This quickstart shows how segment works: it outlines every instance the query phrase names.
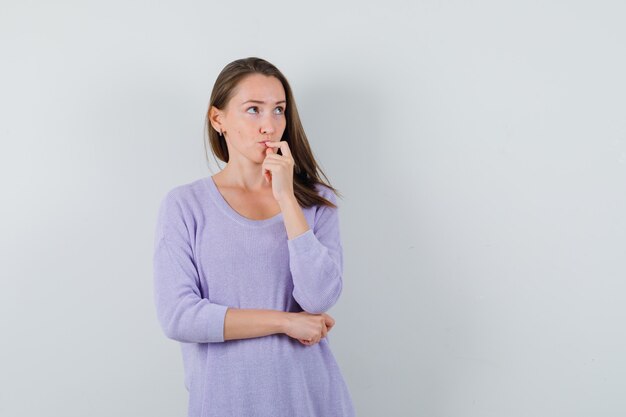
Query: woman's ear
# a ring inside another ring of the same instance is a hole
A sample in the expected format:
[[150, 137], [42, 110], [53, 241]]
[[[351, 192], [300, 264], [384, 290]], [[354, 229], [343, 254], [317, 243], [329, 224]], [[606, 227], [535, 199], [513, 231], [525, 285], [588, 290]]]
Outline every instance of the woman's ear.
[[214, 106], [211, 106], [208, 117], [212, 127], [219, 133], [223, 131], [221, 120], [222, 120], [222, 112]]

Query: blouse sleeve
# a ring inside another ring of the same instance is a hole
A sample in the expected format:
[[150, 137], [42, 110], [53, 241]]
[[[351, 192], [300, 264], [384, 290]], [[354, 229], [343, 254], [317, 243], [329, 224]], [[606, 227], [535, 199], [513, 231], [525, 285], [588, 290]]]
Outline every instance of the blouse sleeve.
[[224, 322], [228, 306], [212, 303], [207, 298], [203, 298], [200, 291], [200, 282], [191, 247], [190, 229], [194, 226], [191, 218], [184, 211], [176, 195], [175, 190], [171, 190], [162, 201], [159, 210], [154, 243], [153, 268], [154, 288], [154, 298], [158, 320], [162, 329], [167, 337], [177, 341], [195, 343], [224, 342]]
[[[304, 310], [312, 314], [320, 314], [327, 311], [336, 304], [342, 292], [343, 258], [343, 253], [340, 235], [338, 209], [327, 206], [321, 206], [316, 210], [313, 228], [287, 241], [289, 252], [289, 262], [294, 288], [292, 294], [294, 298]], [[336, 204], [335, 194], [331, 191], [323, 197]]]

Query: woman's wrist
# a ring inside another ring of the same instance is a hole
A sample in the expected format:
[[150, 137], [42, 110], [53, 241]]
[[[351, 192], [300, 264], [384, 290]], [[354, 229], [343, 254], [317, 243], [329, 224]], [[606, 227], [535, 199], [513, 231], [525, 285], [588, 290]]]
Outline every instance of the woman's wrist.
[[288, 327], [289, 318], [292, 313], [288, 312], [280, 311], [276, 311], [276, 325], [277, 333], [286, 333], [287, 325]]

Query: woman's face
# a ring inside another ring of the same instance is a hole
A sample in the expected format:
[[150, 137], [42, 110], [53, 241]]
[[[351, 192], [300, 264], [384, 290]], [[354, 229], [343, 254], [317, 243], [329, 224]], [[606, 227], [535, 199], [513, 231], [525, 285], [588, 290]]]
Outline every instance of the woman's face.
[[225, 109], [221, 112], [214, 108], [210, 109], [217, 115], [218, 126], [213, 125], [219, 130], [221, 127], [229, 149], [229, 156], [233, 158], [233, 149], [254, 162], [262, 163], [266, 155], [265, 151], [267, 147], [261, 142], [265, 140], [277, 141], [281, 139], [286, 126], [286, 118], [285, 114], [286, 104], [285, 92], [281, 83], [276, 77], [259, 74], [251, 74], [241, 80], [235, 90], [235, 94], [228, 103]]

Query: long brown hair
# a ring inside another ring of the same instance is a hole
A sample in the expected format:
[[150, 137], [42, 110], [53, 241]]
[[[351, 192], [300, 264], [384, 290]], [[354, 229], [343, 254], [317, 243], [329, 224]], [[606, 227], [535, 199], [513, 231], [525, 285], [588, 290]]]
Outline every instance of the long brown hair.
[[[286, 128], [281, 139], [287, 142], [295, 163], [294, 170], [294, 194], [300, 206], [305, 207], [316, 205], [323, 205], [337, 208], [335, 204], [319, 195], [315, 188], [317, 183], [330, 188], [337, 196], [341, 195], [336, 189], [329, 184], [328, 179], [316, 162], [300, 119], [290, 85], [285, 77], [274, 65], [263, 59], [256, 57], [249, 57], [236, 60], [225, 66], [218, 76], [214, 84], [206, 116], [206, 129], [213, 154], [223, 161], [228, 163], [229, 157], [226, 141], [212, 126], [209, 120], [209, 112], [212, 106], [221, 110], [225, 108], [231, 98], [237, 85], [245, 76], [256, 73], [275, 77], [282, 83], [286, 96], [286, 107], [284, 111], [286, 118]], [[325, 178], [326, 182], [322, 181], [318, 172]]]

